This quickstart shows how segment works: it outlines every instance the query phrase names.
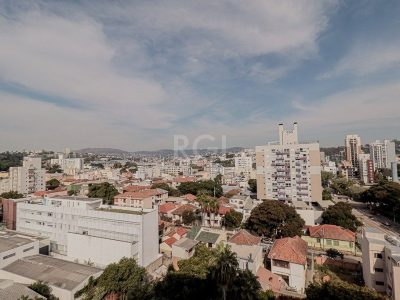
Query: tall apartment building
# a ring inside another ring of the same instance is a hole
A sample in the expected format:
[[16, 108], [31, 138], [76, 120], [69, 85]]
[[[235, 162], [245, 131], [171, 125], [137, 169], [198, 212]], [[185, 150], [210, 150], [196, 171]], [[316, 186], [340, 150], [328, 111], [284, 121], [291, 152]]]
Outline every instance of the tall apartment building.
[[23, 158], [23, 163], [22, 167], [10, 167], [9, 172], [9, 182], [11, 191], [16, 191], [20, 193], [26, 195], [38, 191], [44, 191], [45, 189], [44, 175], [45, 171], [41, 166], [41, 158], [28, 156]]
[[358, 169], [359, 156], [362, 152], [361, 147], [361, 140], [359, 136], [354, 134], [352, 135], [347, 135], [345, 141], [345, 159], [350, 163], [352, 167]]
[[82, 158], [64, 158], [64, 154], [60, 154], [57, 159], [51, 159], [50, 163], [52, 164], [50, 165], [59, 165], [65, 174], [70, 175], [74, 175], [78, 172], [82, 170], [83, 170], [84, 164], [84, 159]]
[[374, 165], [375, 169], [384, 169], [382, 168], [390, 169], [391, 167], [391, 163], [396, 161], [395, 147], [395, 143], [389, 140], [385, 140], [381, 141], [378, 140], [370, 144], [370, 151], [371, 155]]
[[363, 276], [366, 286], [387, 294], [392, 299], [400, 299], [400, 242], [397, 238], [388, 236], [374, 228], [368, 227], [364, 227], [362, 233], [362, 238], [361, 242], [362, 252]]
[[358, 162], [359, 168], [359, 176], [361, 181], [365, 184], [372, 184], [374, 181], [374, 165], [370, 154], [360, 154], [359, 157], [359, 164]]
[[158, 238], [158, 209], [139, 209], [102, 205], [102, 199], [60, 196], [38, 200], [29, 200], [17, 203], [17, 220], [16, 225], [17, 231], [48, 237], [50, 241], [50, 250], [54, 256], [60, 256], [81, 263], [92, 263], [96, 266], [102, 267], [119, 260], [123, 257], [134, 257], [140, 266], [147, 266], [158, 258], [159, 249]]
[[320, 150], [319, 143], [298, 143], [297, 123], [294, 123], [293, 130], [284, 130], [283, 124], [279, 124], [279, 143], [269, 143], [268, 145], [256, 147], [257, 185], [257, 195], [258, 199], [272, 199], [286, 201], [286, 202], [297, 201], [313, 202], [322, 200], [321, 170], [320, 159]]
[[253, 162], [252, 157], [248, 156], [245, 155], [245, 153], [241, 153], [241, 155], [234, 158], [235, 162], [235, 175], [237, 176], [241, 175], [248, 176], [251, 174], [252, 170], [252, 164]]

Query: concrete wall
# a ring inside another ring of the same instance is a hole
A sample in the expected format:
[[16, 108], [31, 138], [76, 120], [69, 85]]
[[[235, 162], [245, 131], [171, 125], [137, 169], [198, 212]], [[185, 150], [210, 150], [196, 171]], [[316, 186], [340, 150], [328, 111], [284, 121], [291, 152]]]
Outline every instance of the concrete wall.
[[[22, 245], [13, 249], [0, 253], [0, 269], [1, 269], [19, 259], [25, 257], [33, 255], [39, 254], [39, 240], [36, 240], [31, 242], [24, 245]], [[14, 255], [8, 258], [6, 257], [10, 255]]]

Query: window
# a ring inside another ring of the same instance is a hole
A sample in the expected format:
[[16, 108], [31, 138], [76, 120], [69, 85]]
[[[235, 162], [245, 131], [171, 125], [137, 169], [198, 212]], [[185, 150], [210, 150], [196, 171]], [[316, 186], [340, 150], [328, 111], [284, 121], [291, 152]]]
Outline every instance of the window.
[[3, 260], [7, 259], [16, 255], [17, 254], [13, 253], [8, 255], [7, 255], [3, 257]]
[[273, 260], [273, 266], [284, 268], [289, 268], [289, 262], [278, 260]]
[[27, 248], [23, 250], [23, 252], [27, 252], [34, 249], [34, 246]]
[[326, 239], [326, 245], [332, 245], [332, 240]]
[[374, 268], [375, 272], [383, 272], [383, 268]]
[[354, 247], [354, 243], [353, 242], [349, 242], [349, 247], [352, 248]]
[[374, 253], [374, 258], [377, 258], [382, 259], [382, 254], [380, 253]]
[[321, 239], [319, 238], [316, 239], [318, 244], [319, 243], [321, 242]]
[[374, 283], [378, 286], [383, 286], [384, 284], [385, 283], [381, 281], [377, 281]]
[[333, 242], [334, 247], [335, 246], [339, 246], [339, 241], [335, 240]]

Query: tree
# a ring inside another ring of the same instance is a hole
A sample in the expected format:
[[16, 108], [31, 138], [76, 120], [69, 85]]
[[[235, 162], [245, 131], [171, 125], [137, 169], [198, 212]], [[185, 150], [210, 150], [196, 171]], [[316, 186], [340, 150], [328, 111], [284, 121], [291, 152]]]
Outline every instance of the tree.
[[49, 190], [53, 190], [59, 187], [60, 185], [60, 181], [55, 178], [53, 178], [47, 181], [46, 182], [46, 188]]
[[46, 283], [41, 281], [37, 281], [28, 286], [30, 289], [36, 292], [42, 296], [49, 300], [58, 300], [58, 298], [53, 295], [52, 292], [52, 288]]
[[196, 217], [193, 211], [191, 210], [184, 210], [182, 214], [182, 220], [185, 225], [192, 225], [196, 218]]
[[324, 188], [322, 194], [322, 199], [325, 200], [332, 200], [332, 196], [331, 192], [329, 188]]
[[223, 225], [229, 229], [239, 228], [243, 219], [243, 214], [234, 210], [229, 211], [231, 212], [226, 213], [223, 219]]
[[340, 257], [342, 260], [344, 257], [343, 253], [342, 253], [336, 249], [332, 248], [326, 250], [326, 254], [329, 258], [336, 259], [334, 258]]
[[11, 199], [16, 199], [23, 198], [24, 196], [23, 194], [19, 193], [16, 191], [8, 191], [10, 192], [5, 192], [1, 194], [0, 193], [0, 198]]
[[257, 180], [255, 179], [249, 179], [248, 182], [249, 188], [251, 192], [256, 193], [257, 191]]
[[215, 265], [211, 267], [209, 275], [211, 280], [217, 284], [218, 291], [220, 294], [222, 299], [225, 300], [227, 299], [227, 293], [228, 289], [232, 284], [235, 280], [237, 276], [237, 272], [239, 264], [236, 258], [236, 254], [230, 251], [229, 247], [223, 247], [218, 254], [217, 260]]
[[94, 299], [102, 299], [108, 295], [115, 295], [123, 299], [151, 299], [152, 295], [152, 286], [149, 276], [144, 268], [138, 266], [134, 258], [122, 258], [119, 262], [108, 265], [102, 274], [96, 279], [89, 280], [88, 284], [82, 289], [75, 294], [75, 297], [82, 297], [87, 300]]
[[204, 180], [206, 181], [190, 182], [184, 182], [179, 185], [178, 189], [180, 193], [184, 195], [187, 194], [191, 194], [195, 195], [206, 194], [210, 196], [213, 196], [218, 197], [222, 196], [223, 192], [222, 187], [218, 180], [217, 181], [211, 180]]
[[115, 162], [117, 163], [114, 163], [113, 167], [114, 169], [118, 169], [122, 168], [122, 164], [119, 162]]
[[331, 172], [321, 171], [321, 181], [323, 188], [328, 188], [332, 179], [334, 178], [334, 176]]
[[352, 196], [350, 188], [354, 183], [351, 181], [343, 177], [340, 177], [333, 179], [331, 184], [330, 187], [335, 194], [348, 196], [350, 197]]
[[344, 281], [329, 281], [331, 282], [319, 283], [311, 283], [306, 289], [307, 300], [318, 300], [322, 299], [327, 300], [362, 300], [366, 299], [373, 300], [382, 300], [386, 299], [386, 297], [369, 288], [348, 283]]
[[154, 189], [158, 188], [163, 189], [167, 191], [168, 191], [168, 195], [172, 197], [179, 197], [181, 195], [179, 191], [176, 189], [171, 187], [166, 183], [154, 183], [151, 188]]
[[339, 202], [334, 205], [329, 207], [326, 211], [323, 212], [322, 216], [322, 224], [330, 224], [340, 226], [344, 228], [348, 229], [352, 231], [356, 231], [357, 227], [363, 225], [352, 213], [352, 208], [350, 204], [343, 202]]
[[227, 299], [255, 299], [253, 300], [260, 299], [274, 299], [273, 294], [268, 296], [269, 298], [266, 297], [262, 298], [264, 294], [263, 294], [261, 290], [261, 286], [255, 275], [249, 270], [238, 270], [237, 274], [232, 283], [232, 287], [228, 290]]
[[5, 171], [9, 171], [10, 166], [11, 167], [20, 166], [22, 163], [23, 158], [26, 154], [22, 152], [10, 152], [6, 152], [0, 153], [0, 170], [1, 172]]
[[63, 171], [60, 166], [61, 165], [55, 164], [51, 166], [47, 169], [48, 174], [49, 173], [53, 173], [51, 174], [58, 173], [62, 173]]
[[298, 235], [301, 235], [301, 231], [305, 224], [304, 220], [298, 215], [294, 208], [287, 205], [279, 201], [273, 200], [266, 200], [254, 209], [253, 210], [245, 225], [248, 230], [260, 236], [264, 236], [272, 238], [291, 237]]
[[199, 202], [203, 213], [215, 213], [217, 212], [219, 208], [219, 204], [216, 198], [204, 194], [200, 194], [197, 198], [198, 203]]
[[90, 183], [88, 197], [93, 198], [102, 198], [104, 204], [113, 204], [113, 200], [116, 195], [118, 195], [118, 192], [116, 188], [111, 184], [107, 182], [91, 184]]

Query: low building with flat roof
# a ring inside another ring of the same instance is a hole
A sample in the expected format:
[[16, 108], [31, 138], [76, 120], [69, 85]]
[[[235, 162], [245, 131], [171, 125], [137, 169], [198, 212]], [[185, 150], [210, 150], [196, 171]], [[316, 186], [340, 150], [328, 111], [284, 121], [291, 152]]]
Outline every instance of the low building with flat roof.
[[102, 270], [97, 268], [63, 260], [48, 256], [40, 255], [35, 255], [33, 256], [25, 257], [17, 260], [0, 270], [0, 278], [6, 278], [22, 284], [30, 284], [39, 281], [46, 282], [52, 289], [52, 293], [61, 300], [74, 300], [74, 294], [85, 286], [91, 276], [95, 278], [101, 275]]

